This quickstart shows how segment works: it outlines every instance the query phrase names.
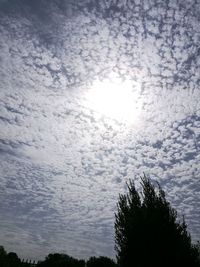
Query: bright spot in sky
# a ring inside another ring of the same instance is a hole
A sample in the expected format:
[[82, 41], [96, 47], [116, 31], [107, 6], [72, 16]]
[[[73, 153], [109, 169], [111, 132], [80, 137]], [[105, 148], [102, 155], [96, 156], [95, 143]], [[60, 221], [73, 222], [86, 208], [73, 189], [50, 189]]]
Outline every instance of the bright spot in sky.
[[121, 122], [125, 122], [131, 124], [135, 122], [139, 115], [141, 108], [141, 102], [139, 99], [139, 84], [130, 80], [122, 81], [116, 78], [114, 79], [107, 79], [102, 81], [96, 80], [94, 81], [92, 86], [88, 92], [86, 97], [87, 101], [87, 106], [97, 112], [101, 114]]

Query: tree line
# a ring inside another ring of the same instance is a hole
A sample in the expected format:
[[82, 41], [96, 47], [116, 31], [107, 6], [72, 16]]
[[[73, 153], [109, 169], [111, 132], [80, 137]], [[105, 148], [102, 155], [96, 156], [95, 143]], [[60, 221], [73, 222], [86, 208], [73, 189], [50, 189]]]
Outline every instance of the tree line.
[[119, 199], [117, 205], [117, 211], [115, 214], [115, 246], [117, 262], [107, 257], [90, 257], [89, 260], [78, 260], [66, 254], [55, 253], [47, 255], [44, 261], [36, 262], [25, 261], [20, 259], [15, 252], [11, 252], [7, 253], [2, 245], [0, 248], [0, 267], [90, 267], [182, 267], [186, 266], [191, 267], [200, 267], [200, 246], [198, 242], [195, 244], [192, 243], [190, 234], [187, 229], [187, 225], [184, 219], [178, 221], [178, 216], [177, 212], [166, 199], [165, 194], [159, 183], [153, 184], [149, 178], [144, 175], [141, 179], [141, 191], [137, 190], [133, 181], [131, 179], [127, 184], [127, 193], [119, 195]]
[[7, 253], [3, 246], [0, 246], [0, 266], [3, 267], [117, 267], [117, 265], [114, 260], [110, 259], [111, 258], [101, 256], [99, 257], [90, 257], [87, 261], [85, 260], [80, 260], [70, 256], [66, 254], [55, 253], [47, 255], [44, 261], [38, 261], [38, 262], [26, 260], [21, 260], [16, 253], [12, 252]]

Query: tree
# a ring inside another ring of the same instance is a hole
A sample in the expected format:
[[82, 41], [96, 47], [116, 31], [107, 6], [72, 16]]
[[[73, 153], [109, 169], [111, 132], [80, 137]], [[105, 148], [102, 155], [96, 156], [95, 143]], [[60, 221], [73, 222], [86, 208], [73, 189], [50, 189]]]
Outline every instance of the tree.
[[198, 256], [198, 250], [191, 242], [191, 238], [187, 230], [187, 226], [184, 219], [180, 222], [177, 221], [177, 213], [175, 209], [171, 207], [169, 202], [165, 199], [165, 194], [159, 184], [155, 187], [148, 178], [145, 176], [141, 178], [142, 193], [140, 194], [136, 189], [133, 181], [130, 180], [127, 184], [128, 190], [128, 194], [120, 194], [117, 206], [117, 212], [115, 215], [115, 247], [117, 254], [117, 260], [120, 267], [124, 267], [163, 266], [184, 266], [193, 267], [200, 266]]
[[3, 246], [0, 246], [0, 266], [4, 266], [6, 262], [7, 253]]
[[37, 264], [39, 265], [36, 266], [41, 267], [66, 267], [64, 266], [71, 267], [84, 267], [85, 265], [85, 261], [83, 260], [79, 260], [72, 257], [68, 255], [64, 254], [55, 253], [53, 254], [49, 254], [45, 259], [45, 260]]
[[4, 257], [8, 254], [7, 253], [3, 246], [0, 246], [0, 257]]
[[90, 257], [90, 258], [87, 262], [87, 267], [115, 267], [117, 266], [115, 262], [111, 259], [107, 257], [99, 256], [101, 257], [96, 258], [98, 257]]
[[7, 255], [7, 262], [9, 267], [17, 267], [21, 265], [21, 261], [18, 256], [15, 252], [9, 252]]

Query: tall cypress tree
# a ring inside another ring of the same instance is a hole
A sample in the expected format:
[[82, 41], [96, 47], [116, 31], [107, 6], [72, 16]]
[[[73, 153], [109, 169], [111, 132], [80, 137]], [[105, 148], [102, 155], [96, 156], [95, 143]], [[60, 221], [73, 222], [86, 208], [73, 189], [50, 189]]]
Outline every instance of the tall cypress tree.
[[182, 222], [177, 221], [177, 213], [175, 209], [171, 207], [170, 203], [166, 200], [164, 192], [158, 183], [157, 189], [146, 176], [141, 178], [142, 191], [141, 196], [136, 189], [133, 181], [128, 181], [128, 194], [120, 194], [117, 206], [117, 212], [115, 215], [115, 240], [117, 256], [117, 260], [120, 267], [137, 267], [150, 266], [154, 267], [173, 266], [184, 266], [193, 267], [200, 266], [197, 248], [192, 245], [190, 235], [187, 230], [187, 226], [183, 218]]

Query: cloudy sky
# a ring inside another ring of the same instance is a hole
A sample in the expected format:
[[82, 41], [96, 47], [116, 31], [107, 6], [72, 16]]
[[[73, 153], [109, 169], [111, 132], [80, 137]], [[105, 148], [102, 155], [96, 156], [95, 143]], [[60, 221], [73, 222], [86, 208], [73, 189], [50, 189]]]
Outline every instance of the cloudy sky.
[[200, 0], [99, 0], [0, 0], [0, 196], [0, 242], [9, 251], [16, 251], [22, 258], [41, 259], [50, 252], [63, 252], [76, 257], [85, 258], [96, 255], [114, 257], [114, 216], [118, 194], [125, 191], [125, 183], [128, 178], [134, 178], [138, 186], [138, 176], [144, 172], [154, 180], [159, 181], [167, 193], [167, 197], [180, 214], [184, 214], [194, 241], [200, 240], [200, 179], [199, 175], [200, 155]]

